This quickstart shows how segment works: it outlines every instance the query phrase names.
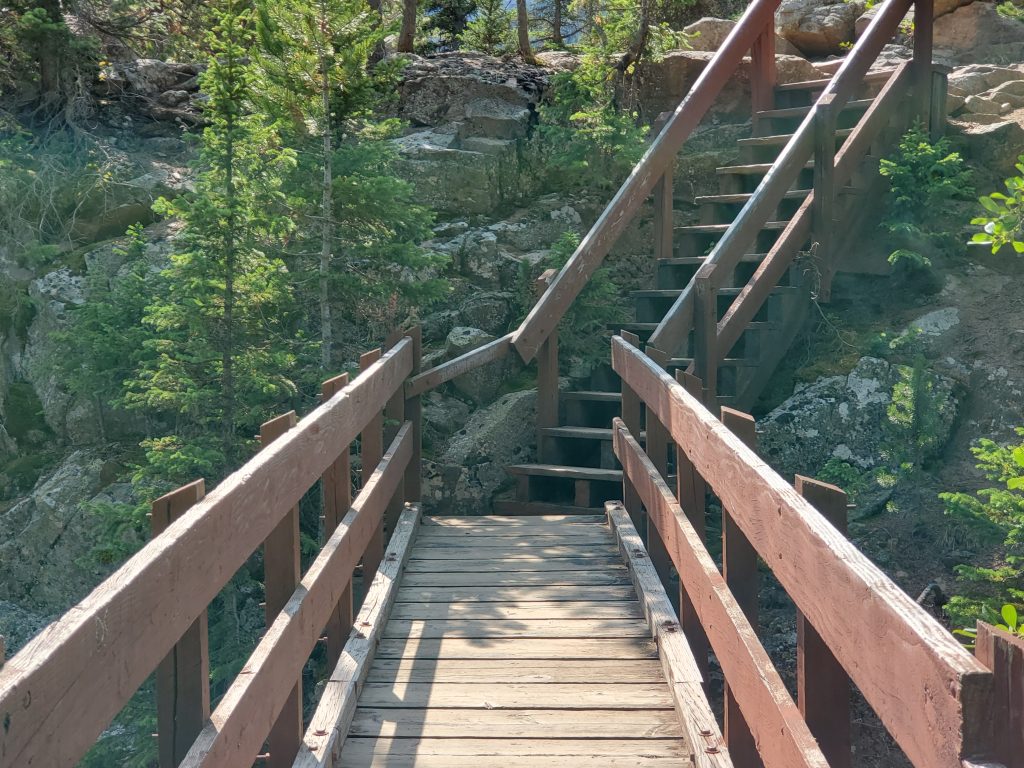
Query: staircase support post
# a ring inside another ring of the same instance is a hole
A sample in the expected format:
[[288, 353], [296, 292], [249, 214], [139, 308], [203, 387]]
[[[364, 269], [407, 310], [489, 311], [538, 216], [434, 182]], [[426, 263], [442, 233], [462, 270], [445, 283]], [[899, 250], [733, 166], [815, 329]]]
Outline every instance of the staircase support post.
[[[803, 717], [832, 768], [851, 768], [850, 684], [848, 675], [817, 632], [797, 610], [797, 674], [798, 706]], [[847, 495], [837, 487], [797, 475], [795, 486], [797, 492], [813, 505], [835, 528], [845, 535], [847, 530]]]
[[[537, 360], [538, 389], [536, 413], [538, 460], [542, 462], [546, 461], [542, 429], [558, 426], [559, 402], [558, 330], [556, 325], [549, 334], [538, 351]], [[545, 292], [556, 274], [556, 270], [548, 269], [536, 281], [535, 290], [538, 297]], [[528, 486], [529, 480], [524, 479]]]
[[[668, 452], [670, 436], [667, 430], [651, 409], [647, 409], [645, 418], [646, 438], [646, 452], [664, 481], [668, 482]], [[646, 545], [652, 563], [668, 595], [672, 597], [673, 593], [670, 588], [672, 565], [670, 557], [661, 534], [655, 526], [648, 521]], [[650, 359], [663, 368], [667, 366], [670, 356], [655, 347], [647, 346], [645, 352]], [[678, 611], [678, 605], [674, 606]]]
[[[383, 457], [383, 411], [374, 415], [360, 435], [361, 483], [365, 487]], [[377, 570], [383, 557], [384, 547], [384, 522], [382, 518], [377, 529], [371, 538], [363, 555], [363, 584], [368, 586]], [[360, 370], [365, 371], [382, 358], [382, 350], [378, 348], [365, 353], [360, 358]]]
[[[421, 396], [417, 395], [405, 400], [404, 410], [406, 419], [411, 422], [413, 433], [413, 452], [406, 473], [404, 483], [404, 493], [405, 499], [411, 502], [421, 502], [422, 452], [422, 431], [423, 421]], [[412, 339], [413, 345], [413, 365], [410, 377], [415, 376], [421, 372], [422, 364], [422, 328], [417, 325], [407, 331], [405, 335]]]
[[[722, 527], [722, 554], [723, 574], [729, 588], [750, 624], [757, 632], [759, 611], [759, 578], [757, 553], [728, 510], [723, 508]], [[724, 715], [725, 735], [730, 755], [736, 768], [759, 768], [763, 765], [749, 726], [727, 683], [724, 690]], [[756, 448], [756, 429], [754, 420], [750, 415], [724, 406], [721, 410], [721, 422], [751, 449]]]
[[[641, 435], [641, 401], [638, 395], [623, 380], [621, 388], [621, 409], [622, 419], [627, 429], [640, 443]], [[642, 503], [638, 493], [626, 473], [623, 472], [623, 499], [624, 505], [636, 529], [642, 533], [645, 529], [642, 508]], [[626, 331], [621, 331], [621, 336], [627, 343], [639, 348], [639, 339], [636, 335]]]
[[833, 232], [835, 224], [835, 188], [834, 183], [836, 131], [836, 112], [834, 106], [834, 94], [824, 94], [819, 100], [816, 112], [814, 133], [813, 204], [812, 219], [813, 241], [817, 243], [816, 251], [819, 280], [817, 295], [822, 302], [830, 299], [831, 283], [836, 267], [833, 250]]
[[654, 216], [653, 220], [654, 252], [656, 259], [672, 258], [673, 254], [674, 225], [673, 214], [673, 181], [674, 167], [669, 163], [654, 189]]
[[757, 112], [773, 109], [775, 90], [777, 81], [776, 54], [776, 38], [773, 14], [751, 48], [751, 92], [754, 135], [758, 135], [756, 120]]
[[710, 275], [714, 270], [706, 270], [702, 267], [695, 278], [694, 335], [694, 375], [703, 382], [703, 394], [702, 399], [705, 406], [712, 409], [717, 400], [717, 372], [720, 350], [717, 349], [717, 290]]
[[934, 0], [915, 0], [914, 9], [913, 60], [912, 64], [913, 76], [913, 90], [916, 115], [923, 125], [928, 125], [930, 114], [930, 107], [932, 88], [932, 62], [934, 19]]
[[930, 139], [934, 142], [940, 139], [945, 133], [948, 104], [948, 76], [950, 68], [940, 65], [933, 65], [931, 79], [931, 91], [928, 122]]

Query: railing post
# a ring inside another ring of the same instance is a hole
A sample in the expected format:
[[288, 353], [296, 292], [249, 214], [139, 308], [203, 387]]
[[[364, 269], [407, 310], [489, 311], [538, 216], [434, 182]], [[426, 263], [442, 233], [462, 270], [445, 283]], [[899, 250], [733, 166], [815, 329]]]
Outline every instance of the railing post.
[[835, 190], [834, 186], [836, 129], [836, 112], [834, 106], [835, 94], [823, 94], [817, 104], [814, 133], [813, 204], [812, 219], [813, 241], [817, 242], [817, 261], [819, 272], [818, 299], [828, 301], [830, 296], [831, 282], [835, 267], [832, 249], [832, 235], [835, 223]]
[[[538, 459], [543, 462], [547, 458], [543, 455], [543, 444], [541, 429], [558, 426], [559, 396], [558, 332], [557, 324], [551, 331], [539, 349], [537, 357], [537, 367], [538, 381], [536, 406]], [[538, 297], [544, 293], [556, 274], [555, 270], [549, 269], [539, 276], [535, 284], [535, 291]]]
[[931, 90], [928, 125], [931, 142], [937, 141], [944, 136], [946, 127], [948, 102], [948, 76], [951, 68], [941, 65], [933, 65], [931, 77]]
[[[158, 756], [160, 768], [176, 768], [202, 730], [210, 716], [209, 659], [207, 614], [204, 610], [157, 667], [156, 679], [158, 737]], [[151, 528], [154, 538], [205, 496], [205, 485], [202, 479], [180, 488], [154, 501], [151, 507]]]
[[[759, 611], [759, 578], [757, 553], [728, 510], [723, 507], [722, 518], [722, 554], [723, 574], [729, 588], [752, 627], [757, 631]], [[748, 724], [727, 683], [724, 690], [724, 714], [725, 736], [730, 755], [736, 768], [758, 768], [763, 765]], [[724, 406], [721, 410], [721, 422], [747, 446], [752, 449], [756, 449], [756, 429], [754, 419], [749, 415]]]
[[915, 0], [914, 7], [913, 74], [913, 89], [915, 104], [915, 114], [925, 126], [929, 122], [932, 81], [932, 64], [934, 17], [934, 0]]
[[[384, 445], [390, 445], [406, 419], [404, 386], [404, 382], [393, 394], [384, 409]], [[393, 532], [404, 507], [405, 498], [404, 479], [403, 475], [403, 483], [399, 484], [383, 515], [384, 539], [385, 546]], [[384, 350], [389, 351], [405, 337], [404, 331], [394, 331], [385, 342]]]
[[[621, 409], [622, 419], [627, 429], [636, 439], [639, 443], [641, 439], [641, 402], [639, 397], [623, 380], [621, 388]], [[642, 505], [638, 492], [624, 471], [623, 476], [623, 500], [625, 508], [638, 531], [644, 531]], [[635, 347], [639, 347], [639, 338], [630, 332], [622, 331], [620, 335], [625, 342]]]
[[[268, 628], [291, 597], [301, 578], [299, 511], [297, 506], [288, 511], [264, 543], [265, 622]], [[266, 762], [267, 768], [286, 768], [294, 761], [303, 737], [302, 679], [300, 675], [284, 704], [267, 738], [269, 756]], [[261, 448], [265, 448], [298, 424], [296, 414], [292, 411], [262, 424], [260, 431]]]
[[702, 267], [695, 278], [694, 331], [694, 374], [702, 382], [703, 388], [702, 401], [707, 408], [712, 409], [717, 400], [717, 373], [719, 354], [717, 347], [717, 289], [711, 277], [713, 270], [706, 270]]
[[[405, 498], [413, 503], [421, 501], [422, 453], [422, 432], [423, 420], [421, 395], [416, 395], [405, 400], [405, 418], [411, 422], [413, 433], [413, 453], [407, 469], [404, 484], [404, 490]], [[413, 366], [410, 377], [417, 375], [421, 372], [422, 364], [422, 334], [421, 327], [417, 325], [407, 331], [407, 335], [413, 342]]]
[[774, 106], [774, 96], [777, 79], [776, 60], [776, 40], [773, 14], [751, 48], [751, 93], [754, 135], [758, 135], [756, 115], [758, 111], [771, 110]]
[[[361, 484], [364, 488], [383, 457], [383, 412], [374, 415], [360, 435]], [[364, 588], [368, 587], [381, 562], [384, 548], [384, 522], [383, 517], [377, 529], [371, 538], [363, 555], [363, 578]], [[360, 358], [360, 370], [365, 371], [378, 361], [383, 354], [380, 348], [363, 353]]]
[[673, 186], [674, 166], [670, 163], [655, 186], [653, 195], [654, 213], [653, 221], [654, 253], [656, 259], [672, 258], [673, 254], [674, 237], [673, 198]]
[[[645, 425], [646, 431], [646, 452], [664, 480], [668, 481], [668, 462], [669, 432], [649, 407], [646, 411]], [[670, 589], [672, 564], [661, 533], [648, 519], [646, 547], [652, 564], [655, 568], [668, 595], [674, 595]], [[663, 368], [667, 365], [670, 356], [656, 348], [647, 345], [645, 352], [650, 359]]]
[[993, 742], [991, 756], [1010, 768], [1021, 768], [1024, 764], [1024, 638], [1010, 634], [979, 621], [977, 627], [975, 657], [991, 670], [993, 677], [993, 700], [990, 707], [993, 717]]
[[[676, 443], [677, 498], [690, 523], [702, 541], [706, 541], [705, 505], [706, 499], [706, 483], [682, 448]], [[708, 639], [695, 609], [681, 580], [679, 588], [678, 599], [680, 623], [694, 656], [706, 690], [709, 677]], [[692, 396], [699, 399], [703, 396], [703, 386], [700, 380], [682, 370], [676, 370], [676, 380]]]
[[[851, 761], [850, 686], [848, 675], [817, 632], [797, 610], [797, 676], [798, 704], [804, 719], [832, 768], [849, 768]], [[838, 530], [845, 535], [847, 530], [847, 495], [835, 486], [797, 475], [795, 485], [796, 491], [809, 502]]]
[[[322, 476], [324, 542], [329, 539], [351, 506], [352, 496], [350, 444], [341, 447], [337, 458]], [[336, 665], [353, 624], [353, 587], [352, 574], [350, 574], [341, 598], [326, 627], [328, 667], [332, 670]], [[349, 375], [345, 373], [324, 382], [321, 390], [322, 402], [326, 402], [349, 384]]]

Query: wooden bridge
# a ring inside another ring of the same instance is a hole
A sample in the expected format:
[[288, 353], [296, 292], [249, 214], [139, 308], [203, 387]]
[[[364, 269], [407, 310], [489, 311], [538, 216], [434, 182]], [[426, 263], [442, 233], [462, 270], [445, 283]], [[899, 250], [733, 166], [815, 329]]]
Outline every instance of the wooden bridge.
[[[877, 181], [876, 158], [916, 117], [938, 132], [944, 119], [944, 74], [931, 65], [931, 1], [889, 0], [831, 79], [775, 87], [773, 17], [778, 0], [755, 0], [597, 223], [516, 332], [438, 367], [421, 372], [418, 330], [396, 334], [382, 350], [364, 354], [360, 376], [327, 381], [321, 406], [301, 419], [290, 413], [264, 424], [261, 452], [206, 496], [200, 480], [154, 503], [153, 540], [83, 601], [25, 646], [0, 669], [0, 768], [56, 768], [75, 765], [149, 676], [156, 673], [159, 766], [572, 766], [851, 767], [851, 697], [854, 686], [914, 766], [921, 768], [1024, 767], [1024, 642], [982, 623], [973, 655], [844, 538], [846, 498], [836, 487], [800, 477], [792, 487], [756, 456], [754, 420], [734, 408], [750, 404], [797, 333], [813, 293], [822, 300]], [[537, 367], [539, 462], [511, 467], [519, 496], [477, 517], [425, 517], [421, 509], [421, 395], [513, 351]], [[558, 393], [557, 324], [618, 238], [653, 193], [657, 285], [637, 295], [637, 320], [612, 338], [610, 362], [585, 391]], [[701, 224], [675, 228], [672, 174], [677, 153], [749, 51], [752, 63], [753, 135], [741, 144], [749, 164], [723, 168], [721, 194], [699, 200]], [[213, 708], [205, 610], [238, 569], [262, 549], [268, 628], [247, 663]], [[757, 637], [761, 571], [769, 570], [796, 606], [796, 690], [789, 690]], [[311, 566], [301, 572], [297, 504], [317, 486], [323, 501], [323, 542]], [[870, 70], [912, 4], [916, 13], [914, 60], [892, 70]], [[303, 668], [323, 642], [331, 671], [316, 702], [303, 686]], [[720, 564], [709, 551], [707, 528], [722, 531]], [[357, 453], [362, 467], [354, 499], [351, 460]]]

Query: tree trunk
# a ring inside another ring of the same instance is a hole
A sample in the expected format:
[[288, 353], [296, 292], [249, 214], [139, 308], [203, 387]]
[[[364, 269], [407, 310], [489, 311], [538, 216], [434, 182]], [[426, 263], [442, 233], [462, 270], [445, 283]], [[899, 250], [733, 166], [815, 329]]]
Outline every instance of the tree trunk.
[[651, 20], [651, 0], [641, 0], [640, 7], [640, 17], [637, 31], [627, 51], [622, 57], [617, 67], [624, 74], [634, 64], [639, 62], [646, 51], [649, 35]]
[[553, 34], [552, 41], [553, 45], [560, 47], [564, 47], [564, 41], [562, 33], [562, 0], [553, 0]]
[[323, 129], [323, 169], [321, 214], [322, 218], [321, 237], [321, 252], [319, 270], [320, 313], [321, 329], [321, 367], [325, 372], [330, 370], [332, 363], [333, 333], [330, 300], [329, 281], [332, 258], [332, 247], [334, 238], [333, 223], [333, 161], [331, 107], [330, 102], [330, 78], [327, 55], [321, 50], [320, 62], [322, 108], [324, 113]]
[[404, 0], [403, 9], [402, 22], [397, 45], [398, 52], [409, 53], [413, 52], [417, 18], [418, 4], [417, 0]]
[[[36, 50], [36, 56], [40, 81], [40, 94], [42, 102], [49, 106], [56, 105], [61, 99], [61, 53], [59, 41], [57, 35], [51, 33], [38, 43]], [[52, 24], [64, 21], [59, 0], [37, 0], [37, 7], [44, 10]]]
[[516, 0], [518, 37], [518, 45], [520, 54], [525, 62], [535, 64], [536, 60], [531, 47], [529, 35], [529, 18], [526, 0]]

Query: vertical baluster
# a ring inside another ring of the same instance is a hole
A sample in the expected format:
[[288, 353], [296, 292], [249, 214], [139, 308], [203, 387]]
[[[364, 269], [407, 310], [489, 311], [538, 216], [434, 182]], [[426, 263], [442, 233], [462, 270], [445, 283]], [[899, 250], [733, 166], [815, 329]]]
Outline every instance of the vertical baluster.
[[[413, 445], [413, 452], [406, 473], [404, 482], [406, 499], [416, 502], [421, 500], [422, 453], [422, 429], [423, 425], [422, 402], [420, 395], [405, 400], [405, 417], [412, 423]], [[422, 332], [420, 326], [415, 326], [406, 333], [413, 341], [413, 367], [410, 375], [414, 376], [421, 372], [422, 364]]]
[[[365, 486], [383, 457], [383, 413], [376, 413], [360, 435], [361, 483]], [[384, 544], [383, 518], [371, 538], [363, 557], [363, 579], [364, 589], [369, 587], [383, 556]], [[360, 358], [360, 370], [365, 371], [379, 360], [383, 354], [379, 348], [365, 353]]]
[[694, 375], [702, 382], [703, 390], [701, 398], [706, 407], [713, 411], [717, 398], [717, 373], [719, 357], [717, 346], [717, 289], [712, 280], [713, 268], [702, 267], [695, 278], [694, 335]]
[[[323, 506], [324, 512], [323, 524], [325, 540], [331, 536], [351, 506], [352, 494], [350, 444], [340, 447], [338, 457], [326, 471], [322, 479]], [[339, 659], [353, 622], [353, 582], [350, 574], [338, 605], [331, 616], [326, 627], [328, 667], [332, 670]], [[322, 402], [326, 402], [350, 383], [348, 373], [324, 381], [321, 392]]]
[[[646, 451], [664, 480], [668, 481], [668, 452], [670, 435], [667, 430], [649, 407], [646, 411]], [[671, 561], [662, 536], [655, 526], [648, 521], [647, 538], [646, 544], [649, 555], [667, 593], [671, 596], [676, 597], [670, 588], [671, 580]], [[667, 354], [656, 348], [648, 346], [645, 352], [653, 361], [663, 368], [667, 365], [669, 358]]]
[[673, 254], [674, 220], [673, 215], [673, 186], [674, 166], [670, 163], [658, 181], [653, 191], [654, 213], [653, 221], [654, 253], [656, 259], [672, 258]]
[[[797, 616], [797, 673], [798, 707], [832, 768], [848, 768], [851, 764], [850, 681], [844, 669], [815, 630], [798, 611]], [[847, 532], [847, 496], [840, 488], [808, 478], [796, 476], [795, 489], [843, 534]]]
[[930, 113], [934, 15], [934, 0], [915, 0], [914, 8], [913, 59], [912, 63], [913, 81], [913, 89], [916, 116], [921, 120], [922, 124], [927, 125]]
[[775, 55], [776, 41], [774, 22], [774, 16], [772, 16], [751, 48], [751, 92], [754, 135], [759, 135], [756, 112], [774, 109], [777, 76]]
[[987, 753], [988, 758], [998, 760], [1008, 768], [1021, 768], [1024, 764], [1024, 637], [1011, 634], [980, 621], [977, 625], [975, 657], [993, 673], [993, 693], [991, 705], [993, 731], [991, 747], [987, 744], [980, 745]]
[[834, 94], [824, 94], [818, 101], [814, 129], [813, 204], [812, 216], [813, 238], [817, 243], [817, 261], [819, 272], [818, 298], [822, 301], [828, 301], [830, 297], [831, 281], [836, 267], [833, 249], [833, 231], [835, 224], [835, 198], [834, 179], [836, 132], [836, 113], [834, 107]]
[[[537, 417], [537, 434], [538, 460], [542, 462], [547, 460], [541, 429], [558, 426], [559, 397], [558, 330], [555, 326], [540, 348], [537, 356], [538, 378]], [[556, 270], [548, 269], [535, 282], [535, 291], [538, 296], [542, 295], [556, 274]], [[527, 495], [520, 497], [525, 499], [530, 497]]]
[[[264, 542], [265, 621], [268, 628], [291, 597], [301, 578], [299, 523], [299, 506], [289, 510]], [[266, 762], [267, 768], [284, 768], [291, 765], [298, 751], [303, 735], [302, 680], [300, 674], [268, 736], [269, 757]], [[260, 442], [263, 449], [297, 425], [296, 413], [292, 411], [262, 424], [260, 431]]]
[[[759, 585], [758, 560], [756, 552], [727, 509], [723, 508], [722, 525], [722, 552], [723, 574], [731, 592], [753, 628], [757, 631], [759, 610]], [[724, 691], [725, 735], [731, 758], [737, 768], [757, 768], [762, 765], [751, 731], [727, 684]], [[723, 406], [721, 410], [721, 422], [752, 450], [756, 447], [756, 431], [754, 419], [749, 415]]]
[[[209, 660], [207, 615], [205, 610], [189, 628], [156, 669], [156, 682], [159, 768], [176, 768], [210, 717]], [[198, 480], [154, 501], [151, 508], [151, 528], [154, 538], [205, 496], [204, 480]]]
[[[641, 439], [641, 402], [637, 394], [623, 380], [621, 388], [621, 406], [622, 420], [629, 431], [640, 443]], [[623, 472], [623, 493], [624, 505], [638, 531], [644, 531], [642, 504], [638, 493], [629, 478]], [[639, 338], [634, 334], [624, 331], [619, 335], [628, 343], [634, 346], [639, 347]]]
[[[706, 541], [705, 505], [706, 497], [706, 484], [682, 448], [677, 443], [675, 447], [677, 479], [677, 498], [684, 512], [702, 541]], [[706, 689], [709, 674], [708, 641], [700, 620], [681, 582], [678, 597], [680, 622], [702, 676]], [[676, 379], [690, 395], [699, 400], [703, 395], [703, 384], [696, 377], [681, 370], [676, 370]]]
[[945, 135], [948, 104], [948, 76], [951, 70], [948, 66], [934, 65], [932, 70], [928, 125], [930, 138], [933, 142], [937, 141]]

